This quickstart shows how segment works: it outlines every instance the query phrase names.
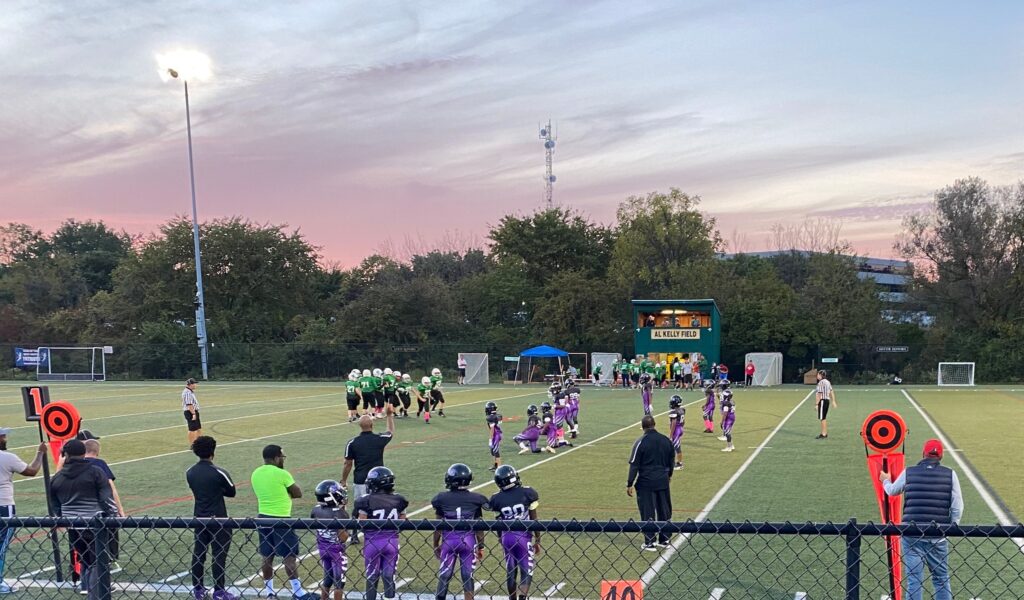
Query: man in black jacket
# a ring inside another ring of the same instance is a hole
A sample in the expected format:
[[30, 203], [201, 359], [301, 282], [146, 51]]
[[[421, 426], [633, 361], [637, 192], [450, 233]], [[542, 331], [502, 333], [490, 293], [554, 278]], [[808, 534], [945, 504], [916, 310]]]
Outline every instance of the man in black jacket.
[[[675, 450], [669, 438], [655, 430], [655, 419], [649, 415], [642, 419], [641, 424], [644, 433], [635, 443], [632, 449], [629, 462], [630, 466], [627, 484], [627, 495], [632, 497], [634, 486], [641, 519], [645, 521], [667, 521], [671, 519], [671, 507], [670, 480], [674, 471]], [[645, 533], [645, 540], [642, 549], [649, 551], [657, 551], [658, 547], [668, 546], [669, 537], [667, 533], [659, 532], [657, 543], [653, 533]]]
[[[58, 515], [63, 517], [89, 519], [98, 515], [109, 517], [116, 517], [118, 513], [108, 479], [103, 472], [85, 459], [86, 448], [81, 440], [74, 439], [67, 442], [63, 449], [66, 459], [61, 470], [53, 478], [50, 489], [50, 497]], [[88, 598], [98, 598], [98, 582], [94, 581], [90, 571], [96, 561], [93, 530], [70, 528], [68, 533], [71, 546], [78, 556], [82, 567], [81, 580], [81, 588], [88, 591]]]
[[[186, 471], [186, 479], [194, 497], [194, 516], [198, 518], [228, 518], [225, 499], [236, 497], [236, 487], [228, 472], [213, 463], [216, 442], [214, 438], [207, 436], [198, 436], [192, 444], [192, 451], [200, 460]], [[208, 551], [212, 550], [212, 572], [214, 583], [213, 600], [236, 600], [236, 596], [226, 590], [225, 566], [232, 539], [232, 531], [215, 522], [207, 526], [196, 529], [191, 568], [194, 598], [206, 598], [206, 590], [203, 584], [205, 562]]]

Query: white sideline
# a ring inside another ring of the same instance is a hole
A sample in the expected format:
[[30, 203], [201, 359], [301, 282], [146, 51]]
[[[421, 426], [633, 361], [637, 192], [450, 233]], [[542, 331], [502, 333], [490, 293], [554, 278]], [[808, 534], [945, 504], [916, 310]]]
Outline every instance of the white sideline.
[[[217, 447], [224, 447], [244, 443], [269, 439], [341, 426], [351, 425], [354, 423], [347, 421], [327, 425], [249, 438], [245, 438], [224, 443], [219, 443]], [[182, 454], [192, 453], [190, 449], [175, 451], [109, 463], [109, 466], [117, 466]], [[545, 393], [545, 391], [538, 391], [529, 393], [494, 399], [487, 399], [459, 404], [454, 404], [447, 408], [452, 408], [475, 405], [489, 401], [503, 400]], [[40, 475], [16, 480], [14, 484], [42, 479]]]
[[[815, 392], [811, 391], [791, 410], [769, 434], [731, 477], [724, 484], [695, 518], [694, 522], [701, 522], [705, 520], [711, 511], [745, 471], [753, 461], [791, 417]], [[648, 587], [657, 575], [669, 562], [672, 557], [693, 534], [677, 534], [670, 546], [658, 557], [641, 577], [641, 581], [644, 588]]]

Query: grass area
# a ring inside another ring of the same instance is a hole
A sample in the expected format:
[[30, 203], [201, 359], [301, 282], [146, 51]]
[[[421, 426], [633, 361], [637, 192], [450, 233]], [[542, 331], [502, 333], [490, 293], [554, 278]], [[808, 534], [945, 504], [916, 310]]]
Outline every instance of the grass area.
[[[916, 461], [921, 443], [934, 434], [898, 388], [839, 389], [840, 408], [830, 415], [831, 436], [819, 442], [812, 401], [803, 401], [810, 388], [786, 387], [737, 392], [736, 453], [720, 453], [723, 443], [700, 432], [699, 393], [685, 393], [690, 424], [683, 444], [686, 468], [673, 479], [674, 519], [697, 518], [769, 435], [771, 439], [710, 510], [708, 520], [813, 521], [879, 520], [864, 461], [859, 427], [867, 414], [882, 407], [898, 411], [909, 423], [908, 462]], [[579, 447], [556, 455], [518, 456], [510, 438], [522, 429], [525, 406], [545, 399], [539, 387], [449, 388], [447, 417], [426, 425], [413, 419], [401, 420], [386, 460], [398, 476], [398, 491], [410, 499], [413, 518], [427, 518], [430, 498], [442, 488], [444, 469], [454, 461], [466, 462], [474, 469], [478, 485], [490, 481], [482, 403], [494, 399], [505, 416], [506, 457], [541, 494], [540, 518], [618, 520], [636, 518], [635, 502], [624, 494], [628, 450], [639, 433], [640, 403], [637, 392], [602, 389], [584, 391]], [[233, 517], [253, 516], [257, 508], [247, 481], [265, 443], [280, 443], [288, 456], [287, 466], [307, 493], [322, 479], [340, 477], [344, 445], [357, 429], [344, 422], [343, 396], [336, 384], [209, 384], [198, 389], [206, 432], [220, 441], [216, 462], [231, 472], [240, 487], [239, 497], [228, 504]], [[112, 464], [127, 511], [137, 515], [190, 515], [192, 504], [183, 473], [195, 461], [187, 449], [177, 384], [105, 384], [51, 385], [51, 398], [73, 401], [83, 415], [86, 427], [103, 437], [103, 456]], [[647, 598], [707, 598], [719, 587], [726, 598], [791, 598], [801, 590], [813, 598], [837, 597], [843, 584], [845, 545], [841, 538], [707, 536], [690, 538], [653, 577]], [[1024, 414], [1020, 391], [912, 390], [914, 396], [1013, 514], [1021, 515], [1021, 480], [1015, 458], [1024, 445], [1024, 435], [1012, 429]], [[635, 535], [548, 535], [535, 577], [533, 597], [595, 598], [601, 579], [635, 579], [652, 567], [659, 554], [640, 552]], [[123, 532], [119, 582], [181, 584], [180, 593], [187, 593], [188, 577], [173, 577], [187, 570], [191, 537], [187, 531]], [[956, 540], [951, 563], [956, 573], [977, 573], [974, 589], [968, 581], [954, 588], [981, 597], [1024, 596], [1018, 577], [1001, 590], [977, 589], [986, 569], [1024, 570], [1021, 553], [1011, 541]], [[432, 593], [437, 563], [426, 534], [404, 534], [399, 577], [408, 579], [401, 592]], [[25, 458], [32, 452], [35, 428], [24, 423], [18, 385], [0, 385], [0, 425], [16, 425], [8, 444]], [[7, 579], [45, 567], [49, 544], [21, 531], [8, 556]], [[256, 572], [254, 531], [235, 535], [229, 578], [237, 582]], [[489, 541], [491, 554], [477, 572], [481, 594], [502, 595], [504, 574], [497, 544]], [[865, 591], [879, 596], [885, 576], [884, 555], [877, 541], [865, 541]], [[35, 478], [15, 484], [19, 515], [44, 513], [41, 481]], [[964, 523], [995, 523], [995, 517], [962, 473], [966, 507]], [[362, 590], [362, 561], [359, 548], [350, 548], [349, 590]], [[319, 576], [314, 559], [302, 562], [309, 585]], [[670, 391], [657, 391], [655, 410], [665, 412]], [[312, 500], [297, 500], [294, 516], [307, 516]], [[141, 590], [122, 597], [167, 597]], [[60, 597], [61, 592], [39, 589], [40, 597]], [[1000, 555], [985, 564], [980, 553]], [[51, 580], [51, 571], [33, 577]], [[478, 491], [493, 494], [493, 484]]]

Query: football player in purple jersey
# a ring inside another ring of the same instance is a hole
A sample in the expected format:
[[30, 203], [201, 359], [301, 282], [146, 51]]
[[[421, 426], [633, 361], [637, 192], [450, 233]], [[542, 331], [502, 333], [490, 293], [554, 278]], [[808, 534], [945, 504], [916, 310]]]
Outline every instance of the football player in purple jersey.
[[[364, 530], [364, 542], [363, 552], [365, 563], [366, 591], [365, 599], [370, 600], [377, 600], [377, 582], [383, 579], [383, 595], [385, 599], [395, 598], [396, 594], [395, 576], [399, 557], [399, 530], [375, 530], [371, 527]], [[406, 516], [405, 512], [409, 504], [403, 496], [394, 493], [395, 477], [392, 471], [385, 467], [374, 467], [368, 474], [365, 481], [368, 494], [357, 499], [354, 504], [354, 513], [359, 520], [386, 521], [404, 520]]]
[[[449, 584], [455, 573], [456, 564], [459, 563], [464, 600], [474, 600], [475, 586], [473, 574], [484, 553], [484, 531], [445, 531], [435, 530], [433, 536], [433, 546], [435, 554], [440, 560], [440, 565], [436, 595], [437, 600], [445, 600], [448, 595]], [[449, 467], [445, 476], [445, 486], [447, 490], [436, 495], [431, 502], [437, 518], [448, 521], [477, 520], [482, 518], [483, 512], [488, 506], [487, 497], [469, 490], [473, 476], [469, 466], [457, 462]]]
[[[324, 575], [321, 584], [321, 600], [329, 600], [332, 588], [334, 600], [343, 600], [348, 562], [346, 555], [346, 543], [348, 539], [348, 532], [340, 529], [323, 529], [316, 531], [316, 540]], [[347, 497], [346, 489], [335, 480], [324, 480], [317, 485], [315, 492], [317, 503], [311, 511], [311, 518], [323, 521], [350, 518], [345, 508]]]
[[669, 401], [669, 436], [676, 453], [676, 458], [674, 469], [679, 470], [683, 468], [682, 458], [681, 441], [684, 434], [685, 414], [685, 408], [682, 404], [682, 398], [678, 395], [672, 395]]
[[503, 435], [501, 425], [502, 417], [497, 411], [497, 405], [493, 402], [489, 401], [484, 405], [486, 422], [489, 430], [489, 449], [494, 462], [491, 471], [495, 471], [501, 464], [500, 447]]
[[[541, 553], [541, 532], [507, 531], [500, 534], [500, 540], [505, 557], [506, 571], [506, 587], [510, 600], [527, 600], [532, 580], [536, 557]], [[490, 509], [496, 513], [497, 519], [503, 521], [528, 520], [538, 520], [537, 510], [539, 503], [539, 495], [533, 488], [523, 486], [516, 470], [510, 465], [503, 465], [496, 470], [494, 480], [500, 491], [492, 496], [489, 501]]]
[[527, 424], [523, 432], [513, 438], [520, 448], [519, 454], [534, 453], [540, 453], [541, 449], [537, 446], [541, 433], [541, 423], [538, 414], [538, 407], [532, 404], [527, 407]]

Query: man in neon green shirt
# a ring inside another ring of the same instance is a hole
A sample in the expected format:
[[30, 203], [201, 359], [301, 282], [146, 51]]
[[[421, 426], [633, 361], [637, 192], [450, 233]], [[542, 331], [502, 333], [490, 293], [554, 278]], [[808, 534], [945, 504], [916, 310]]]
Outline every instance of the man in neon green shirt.
[[[272, 444], [265, 447], [262, 453], [265, 464], [252, 472], [251, 479], [252, 489], [258, 500], [258, 518], [265, 519], [291, 518], [292, 500], [303, 497], [301, 490], [290, 473], [284, 469], [285, 454], [280, 446]], [[299, 549], [299, 541], [294, 529], [259, 528], [259, 552], [262, 559], [261, 572], [265, 585], [264, 596], [268, 598], [278, 598], [274, 589], [273, 570], [273, 559], [275, 555], [282, 558], [292, 591], [294, 600], [312, 600], [316, 597], [304, 590], [298, 577], [297, 566], [297, 557]]]

